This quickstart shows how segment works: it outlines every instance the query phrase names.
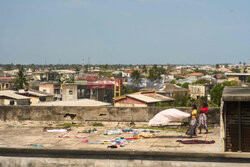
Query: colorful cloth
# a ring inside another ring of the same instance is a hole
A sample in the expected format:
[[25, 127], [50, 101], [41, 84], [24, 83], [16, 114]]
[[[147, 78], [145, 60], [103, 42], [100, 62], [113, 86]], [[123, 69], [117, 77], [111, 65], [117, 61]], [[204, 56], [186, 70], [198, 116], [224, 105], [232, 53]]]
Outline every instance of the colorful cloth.
[[199, 122], [198, 127], [201, 131], [201, 129], [206, 129], [207, 131], [207, 117], [205, 113], [201, 113], [199, 116]]
[[206, 107], [201, 107], [200, 111], [201, 113], [205, 113], [205, 115], [208, 111], [208, 108]]
[[192, 136], [196, 136], [197, 134], [196, 125], [197, 127], [197, 119], [196, 118], [192, 118], [190, 122], [189, 128], [186, 133], [188, 135]]
[[183, 144], [213, 144], [216, 142], [213, 140], [209, 141], [203, 140], [178, 140], [175, 142], [179, 142]]
[[193, 110], [192, 113], [192, 118], [196, 118], [198, 114], [197, 110]]

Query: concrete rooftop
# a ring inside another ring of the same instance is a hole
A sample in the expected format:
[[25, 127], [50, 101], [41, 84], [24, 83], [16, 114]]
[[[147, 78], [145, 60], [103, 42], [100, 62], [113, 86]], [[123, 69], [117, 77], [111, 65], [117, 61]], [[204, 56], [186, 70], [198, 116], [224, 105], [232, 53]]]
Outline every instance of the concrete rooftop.
[[[133, 136], [130, 133], [118, 135], [102, 135], [108, 130], [114, 130], [114, 127], [129, 128], [127, 124], [109, 123], [103, 124], [106, 126], [99, 127], [95, 127], [99, 131], [96, 133], [77, 133], [90, 128], [93, 128], [92, 124], [85, 123], [80, 127], [72, 127], [72, 130], [68, 132], [62, 132], [54, 133], [44, 132], [43, 129], [45, 127], [58, 125], [51, 122], [26, 122], [28, 121], [22, 123], [18, 122], [0, 122], [0, 133], [3, 135], [0, 135], [0, 147], [7, 148], [35, 148], [31, 145], [43, 145], [43, 149], [56, 149], [83, 150], [87, 149], [94, 150], [108, 150], [107, 147], [110, 144], [93, 144], [81, 143], [81, 141], [86, 140], [90, 142], [99, 142], [102, 140], [114, 139], [116, 138], [123, 137], [128, 138]], [[207, 152], [209, 153], [220, 152], [219, 133], [219, 128], [210, 129], [210, 134], [199, 134], [197, 139], [202, 140], [215, 140], [215, 144], [181, 144], [175, 140], [190, 140], [190, 138], [186, 138], [185, 132], [179, 132], [175, 130], [164, 130], [159, 133], [155, 133], [157, 137], [151, 138], [138, 139], [131, 143], [126, 144], [125, 147], [119, 147], [115, 150], [124, 151], [157, 151], [192, 152]], [[72, 135], [89, 136], [85, 139], [77, 138], [60, 138], [57, 136], [64, 135]], [[137, 124], [136, 126], [146, 126], [141, 123], [141, 125]]]
[[250, 88], [246, 87], [225, 87], [223, 93], [222, 97], [223, 101], [250, 101]]

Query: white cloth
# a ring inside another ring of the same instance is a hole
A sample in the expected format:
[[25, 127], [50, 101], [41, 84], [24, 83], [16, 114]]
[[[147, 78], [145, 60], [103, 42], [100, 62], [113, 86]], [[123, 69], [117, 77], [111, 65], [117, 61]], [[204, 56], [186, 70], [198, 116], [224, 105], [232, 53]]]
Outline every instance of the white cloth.
[[51, 130], [47, 130], [47, 132], [67, 132], [67, 130], [65, 129], [49, 129]]
[[188, 113], [186, 113], [176, 109], [167, 109], [165, 110], [164, 110], [155, 115], [149, 122], [149, 126], [156, 125], [163, 125], [168, 123], [172, 121], [179, 121], [190, 116], [190, 114]]

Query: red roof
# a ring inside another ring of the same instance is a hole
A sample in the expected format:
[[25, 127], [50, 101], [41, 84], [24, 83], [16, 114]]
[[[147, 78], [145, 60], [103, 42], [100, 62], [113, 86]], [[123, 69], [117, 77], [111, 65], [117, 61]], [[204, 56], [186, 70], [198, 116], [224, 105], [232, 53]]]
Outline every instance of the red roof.
[[10, 77], [0, 77], [0, 80], [12, 80], [14, 78]]
[[204, 74], [202, 73], [190, 73], [192, 74], [187, 74], [187, 76], [204, 76]]

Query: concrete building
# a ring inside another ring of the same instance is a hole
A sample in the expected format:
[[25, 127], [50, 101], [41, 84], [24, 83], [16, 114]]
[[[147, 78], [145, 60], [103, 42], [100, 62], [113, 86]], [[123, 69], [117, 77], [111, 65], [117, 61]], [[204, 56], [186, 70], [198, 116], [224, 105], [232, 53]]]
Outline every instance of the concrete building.
[[158, 94], [154, 92], [148, 92], [142, 93], [144, 92], [137, 92], [139, 93], [130, 94], [118, 97], [114, 99], [114, 106], [117, 107], [145, 107], [154, 106], [158, 103], [160, 102], [165, 103], [173, 102], [174, 100], [175, 99], [171, 98]]
[[196, 99], [201, 98], [199, 97], [204, 97], [208, 99], [209, 101], [210, 99], [210, 92], [213, 86], [211, 85], [194, 84], [191, 84], [187, 87], [189, 87], [190, 95], [191, 98]]
[[15, 91], [11, 90], [2, 90], [4, 91], [0, 91], [0, 105], [30, 105], [30, 97], [28, 97], [21, 95], [17, 94]]
[[48, 94], [53, 94], [55, 99], [57, 100], [61, 100], [62, 99], [61, 90], [61, 84], [56, 82], [47, 82], [43, 83], [40, 83], [39, 86], [39, 91], [44, 92]]
[[67, 100], [71, 100], [84, 99], [84, 98], [96, 100], [105, 102], [112, 103], [113, 102], [114, 92], [114, 84], [98, 83], [77, 84], [75, 83], [68, 83], [66, 84], [62, 84], [61, 88], [62, 90], [62, 99], [63, 101]]
[[221, 125], [221, 136], [223, 151], [236, 152], [240, 151], [245, 152], [250, 152], [250, 88], [238, 87], [225, 87], [223, 92], [222, 99], [221, 111], [220, 115]]
[[23, 90], [19, 90], [15, 93], [17, 94], [31, 98], [30, 99], [30, 105], [35, 105], [33, 104], [44, 102], [53, 101], [54, 97], [53, 98], [53, 94], [49, 94], [39, 91], [30, 89], [26, 90], [22, 89]]
[[0, 90], [8, 90], [13, 88], [14, 86], [14, 82], [12, 77], [0, 77]]
[[191, 82], [196, 82], [196, 81], [201, 79], [204, 75], [203, 73], [190, 73], [192, 74], [187, 74], [187, 79], [193, 81]]
[[242, 83], [246, 82], [248, 77], [250, 77], [250, 73], [225, 73], [225, 75], [229, 78], [226, 80], [230, 81], [234, 80], [238, 82], [244, 82]]
[[172, 97], [174, 98], [183, 96], [187, 96], [189, 93], [189, 89], [183, 88], [179, 86], [174, 84], [166, 83], [164, 86], [164, 88], [158, 91], [155, 92], [158, 93], [168, 97]]

